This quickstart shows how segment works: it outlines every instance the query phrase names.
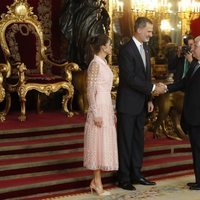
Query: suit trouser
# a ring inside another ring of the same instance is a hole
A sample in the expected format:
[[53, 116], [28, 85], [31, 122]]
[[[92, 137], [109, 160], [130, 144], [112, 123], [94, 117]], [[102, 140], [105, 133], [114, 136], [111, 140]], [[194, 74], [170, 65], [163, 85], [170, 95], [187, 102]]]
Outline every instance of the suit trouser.
[[118, 175], [118, 179], [119, 183], [123, 184], [126, 183], [131, 183], [134, 179], [138, 179], [142, 176], [141, 173], [141, 169], [143, 161], [144, 145], [144, 130], [145, 116], [145, 112], [143, 112], [138, 115], [131, 115], [122, 113], [118, 113], [117, 116], [117, 128], [118, 144], [119, 166]]
[[194, 166], [194, 170], [196, 182], [197, 183], [200, 185], [200, 126], [192, 126], [191, 128], [190, 126], [189, 136], [192, 150], [193, 162]]

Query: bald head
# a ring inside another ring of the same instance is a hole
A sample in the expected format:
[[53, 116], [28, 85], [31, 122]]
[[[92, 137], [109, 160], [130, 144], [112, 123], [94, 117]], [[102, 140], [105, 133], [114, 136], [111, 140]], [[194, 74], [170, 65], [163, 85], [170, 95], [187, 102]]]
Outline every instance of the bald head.
[[196, 44], [200, 45], [200, 36], [197, 36], [195, 39], [195, 44]]
[[194, 41], [195, 41], [193, 53], [194, 57], [199, 61], [200, 61], [200, 36], [197, 36]]

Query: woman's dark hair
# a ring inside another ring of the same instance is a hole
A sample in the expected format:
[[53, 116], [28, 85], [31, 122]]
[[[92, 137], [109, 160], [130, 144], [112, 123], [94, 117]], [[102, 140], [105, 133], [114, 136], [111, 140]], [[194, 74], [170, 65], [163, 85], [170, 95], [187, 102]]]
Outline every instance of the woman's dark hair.
[[161, 38], [165, 43], [171, 43], [172, 41], [171, 37], [168, 35], [162, 35]]
[[100, 51], [100, 47], [103, 45], [106, 45], [110, 40], [111, 42], [111, 38], [107, 35], [105, 34], [102, 34], [98, 35], [94, 37], [91, 38], [90, 43], [90, 44], [92, 48], [93, 53], [95, 53], [95, 54], [99, 52]]

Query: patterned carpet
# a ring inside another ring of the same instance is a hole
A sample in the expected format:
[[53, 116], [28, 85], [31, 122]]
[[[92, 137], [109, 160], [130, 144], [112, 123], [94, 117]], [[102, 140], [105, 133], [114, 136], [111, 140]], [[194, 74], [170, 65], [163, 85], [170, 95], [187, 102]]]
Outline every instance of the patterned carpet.
[[136, 191], [126, 191], [119, 188], [115, 188], [108, 190], [113, 194], [110, 196], [104, 197], [100, 197], [94, 194], [87, 193], [71, 196], [65, 196], [48, 199], [49, 200], [200, 200], [200, 191], [190, 191], [186, 185], [187, 182], [193, 182], [194, 180], [194, 176], [192, 175], [187, 175], [189, 176], [184, 176], [173, 178], [166, 179], [157, 181], [157, 186], [148, 186], [136, 185]]

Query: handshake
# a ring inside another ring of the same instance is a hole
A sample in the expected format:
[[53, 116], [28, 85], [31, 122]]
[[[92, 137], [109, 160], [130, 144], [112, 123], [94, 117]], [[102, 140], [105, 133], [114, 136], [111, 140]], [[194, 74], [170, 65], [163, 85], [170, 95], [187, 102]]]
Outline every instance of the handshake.
[[160, 96], [158, 95], [163, 94], [167, 92], [168, 91], [167, 87], [168, 86], [163, 83], [159, 82], [160, 83], [156, 83], [155, 86], [153, 93], [152, 91], [153, 96]]

